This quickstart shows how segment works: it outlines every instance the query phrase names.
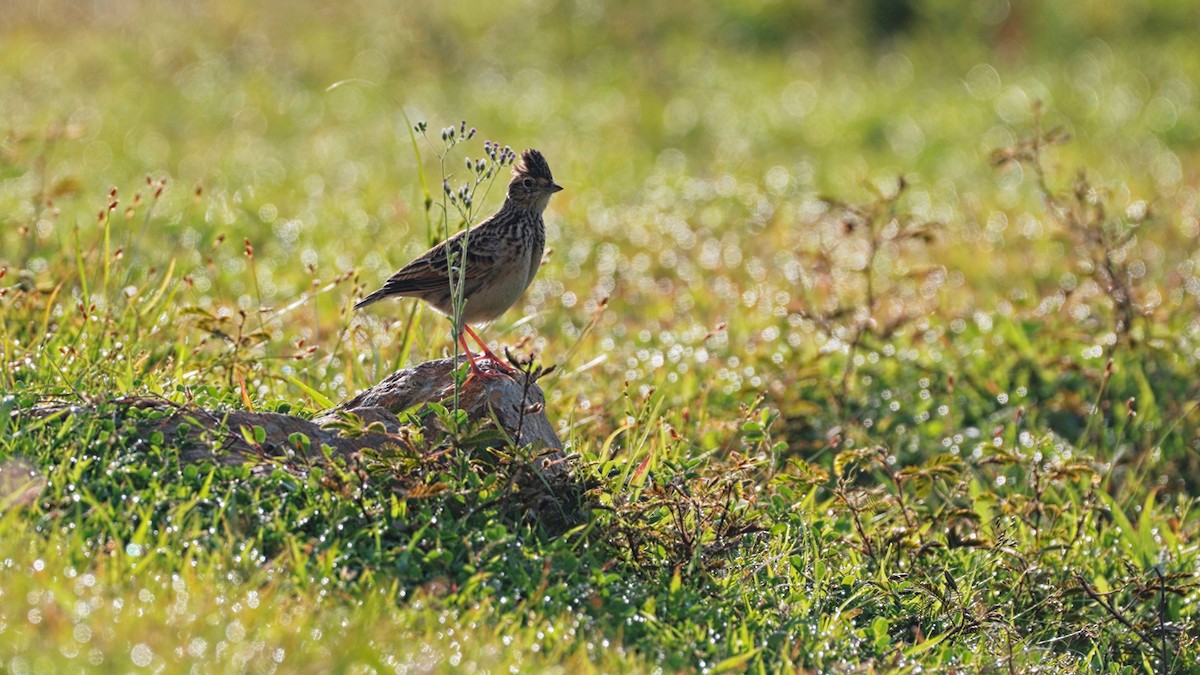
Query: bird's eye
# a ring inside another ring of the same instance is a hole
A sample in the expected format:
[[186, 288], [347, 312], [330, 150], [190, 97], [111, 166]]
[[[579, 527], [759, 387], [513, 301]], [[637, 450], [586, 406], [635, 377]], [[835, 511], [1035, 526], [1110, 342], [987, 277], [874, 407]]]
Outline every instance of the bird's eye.
[[534, 185], [533, 178], [525, 177], [522, 182], [523, 187], [527, 189], [532, 189]]

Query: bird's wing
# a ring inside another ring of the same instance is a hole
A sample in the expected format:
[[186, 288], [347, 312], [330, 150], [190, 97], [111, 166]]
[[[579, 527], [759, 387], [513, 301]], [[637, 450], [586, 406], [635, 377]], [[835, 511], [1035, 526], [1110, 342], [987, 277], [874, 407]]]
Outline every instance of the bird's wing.
[[[449, 252], [462, 252], [462, 241], [467, 234], [465, 230], [442, 242], [411, 262], [388, 279], [378, 293], [380, 297], [399, 294], [403, 295], [448, 287], [450, 270]], [[486, 274], [495, 265], [497, 256], [484, 245], [484, 239], [478, 242], [467, 240], [466, 263], [466, 280], [476, 279]]]

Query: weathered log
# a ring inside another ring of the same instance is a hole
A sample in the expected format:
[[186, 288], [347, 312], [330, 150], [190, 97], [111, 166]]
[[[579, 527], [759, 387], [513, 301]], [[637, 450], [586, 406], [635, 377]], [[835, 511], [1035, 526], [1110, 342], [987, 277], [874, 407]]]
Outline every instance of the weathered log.
[[[402, 434], [397, 415], [426, 403], [440, 403], [448, 406], [454, 390], [454, 359], [446, 358], [427, 362], [394, 373], [365, 391], [310, 420], [288, 414], [239, 410], [209, 410], [157, 398], [129, 397], [113, 400], [115, 414], [123, 416], [136, 409], [138, 436], [143, 440], [156, 433], [179, 444], [182, 459], [190, 462], [207, 461], [237, 463], [253, 457], [278, 456], [307, 449], [314, 454], [325, 444], [336, 454], [346, 455], [368, 449], [380, 449], [397, 442], [394, 434]], [[517, 446], [532, 446], [538, 468], [554, 475], [564, 475], [568, 469], [562, 453], [563, 447], [545, 413], [545, 396], [536, 381], [540, 371], [512, 376], [470, 377], [461, 387], [458, 405], [471, 419], [489, 421]], [[78, 414], [88, 409], [85, 404], [43, 406], [27, 412], [38, 417]], [[425, 417], [426, 432], [436, 431], [437, 416]], [[348, 413], [358, 417], [362, 424], [347, 424]], [[347, 426], [362, 427], [353, 433], [344, 433]], [[300, 434], [307, 442], [299, 445]]]
[[[539, 372], [519, 373], [514, 377], [502, 375], [492, 378], [470, 377], [462, 387], [459, 405], [473, 419], [493, 419], [518, 446], [532, 445], [561, 452], [563, 447], [544, 411], [545, 401], [544, 394], [536, 382]], [[387, 411], [381, 415], [394, 420], [396, 414], [423, 403], [448, 401], [453, 393], [453, 359], [446, 358], [427, 362], [399, 371], [318, 418], [318, 422], [334, 417], [342, 410], [371, 415], [381, 414], [372, 409]]]

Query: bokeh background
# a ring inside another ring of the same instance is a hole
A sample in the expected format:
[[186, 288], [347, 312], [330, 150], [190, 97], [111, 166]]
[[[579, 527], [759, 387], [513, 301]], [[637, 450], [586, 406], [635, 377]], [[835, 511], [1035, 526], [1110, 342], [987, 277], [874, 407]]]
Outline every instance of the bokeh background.
[[[1119, 503], [1177, 509], [1157, 522], [1181, 548], [1196, 530], [1185, 500], [1198, 489], [1200, 442], [1195, 374], [1200, 355], [1200, 170], [1200, 6], [1192, 0], [863, 0], [396, 2], [7, 0], [0, 9], [0, 268], [4, 273], [3, 387], [25, 401], [124, 394], [309, 413], [361, 390], [407, 362], [442, 356], [451, 348], [447, 321], [405, 300], [353, 314], [350, 305], [463, 219], [439, 210], [442, 180], [464, 181], [463, 158], [481, 158], [484, 140], [543, 151], [563, 187], [547, 211], [549, 258], [522, 302], [483, 334], [560, 368], [545, 381], [550, 417], [593, 474], [614, 513], [632, 474], [654, 484], [698, 482], [751, 472], [734, 509], [761, 509], [770, 555], [751, 564], [769, 572], [805, 556], [789, 538], [830, 509], [797, 516], [778, 481], [825, 481], [827, 503], [850, 450], [881, 447], [888, 466], [914, 466], [943, 457], [981, 460], [971, 489], [1026, 492], [1027, 482], [983, 479], [985, 453], [1000, 447], [1066, 462], [1087, 455]], [[699, 638], [617, 618], [609, 595], [593, 606], [569, 570], [550, 584], [572, 598], [551, 608], [669, 668], [704, 667], [812, 622], [772, 615], [746, 620], [746, 640], [723, 632], [722, 622], [743, 616], [734, 601], [717, 620], [671, 605]], [[852, 620], [805, 634], [830, 652], [796, 649], [787, 662], [817, 670], [896, 653], [888, 639], [920, 646], [922, 636], [886, 613], [887, 599], [864, 610], [884, 621], [871, 642]], [[1082, 601], [1079, 624], [1054, 629], [1053, 617], [1077, 616], [1042, 600], [1005, 609], [1013, 627], [1036, 615], [1050, 628], [1029, 644], [1058, 645], [1061, 634], [1100, 635], [1111, 618]], [[442, 591], [468, 581], [462, 564], [433, 558], [422, 570], [390, 579], [412, 593], [436, 578]], [[661, 551], [662, 584], [612, 591], [631, 607], [669, 586], [683, 563]], [[1117, 563], [1118, 545], [1102, 538], [1062, 566]], [[797, 579], [796, 594], [779, 600], [772, 580], [747, 605], [784, 610], [810, 596]], [[1116, 637], [1076, 664], [1125, 663], [1129, 642]], [[927, 568], [936, 582], [944, 569], [1003, 569], [997, 561], [965, 558]], [[463, 121], [479, 133], [447, 153], [439, 131]], [[870, 497], [881, 532], [909, 512]], [[890, 485], [883, 464], [855, 475], [862, 490]], [[66, 470], [36, 444], [25, 449], [48, 474]], [[726, 665], [779, 666], [775, 643], [764, 654]], [[851, 521], [839, 510], [828, 530], [853, 541]], [[874, 570], [845, 587], [872, 599]], [[1038, 581], [1051, 590], [1075, 584], [1066, 571]], [[495, 581], [499, 593], [529, 593], [526, 581]], [[1195, 626], [1190, 611], [1173, 599], [1178, 626]], [[482, 215], [499, 205], [499, 188], [477, 204]], [[1173, 561], [1145, 552], [1143, 570]], [[477, 602], [473, 585], [447, 604]], [[371, 611], [397, 611], [389, 597]]]
[[[879, 321], [937, 313], [945, 320], [1035, 309], [1045, 296], [1065, 319], [1102, 321], [1089, 307], [1068, 314], [1080, 271], [1061, 264], [1072, 247], [1048, 220], [1029, 166], [993, 167], [991, 154], [1030, 136], [1034, 105], [1044, 108], [1043, 126], [1069, 133], [1072, 142], [1046, 152], [1051, 189], [1068, 191], [1077, 171], [1088, 172], [1113, 209], [1170, 211], [1138, 251], [1154, 308], [1165, 311], [1166, 283], [1184, 289], [1195, 235], [1200, 52], [1190, 47], [1197, 8], [1191, 2], [863, 2], [819, 2], [615, 3], [529, 2], [483, 8], [470, 3], [259, 3], [15, 2], [0, 17], [5, 45], [1, 59], [3, 263], [43, 286], [53, 286], [53, 261], [118, 193], [117, 219], [148, 176], [168, 183], [154, 219], [130, 213], [113, 230], [135, 269], [175, 264], [189, 279], [177, 302], [218, 314], [270, 307], [269, 340], [254, 347], [269, 363], [318, 344], [321, 353], [282, 368], [336, 401], [390, 369], [407, 304], [349, 319], [346, 304], [427, 247], [446, 225], [424, 207], [426, 189], [440, 197], [439, 129], [466, 119], [481, 135], [451, 154], [449, 180], [463, 156], [482, 157], [482, 140], [543, 150], [567, 190], [555, 198], [549, 217], [550, 261], [524, 302], [497, 326], [496, 339], [531, 338], [550, 363], [572, 352], [573, 366], [608, 359], [580, 374], [567, 401], [609, 401], [623, 382], [674, 383], [679, 403], [710, 389], [744, 398], [788, 379], [786, 367], [845, 351], [847, 337], [814, 328], [812, 316], [862, 308], [864, 241], [841, 243], [822, 197], [862, 204], [906, 181], [903, 207], [914, 219], [938, 225], [935, 243], [922, 247], [878, 246], [876, 292], [896, 296], [877, 311]], [[447, 349], [442, 320], [426, 315], [416, 333], [419, 358]], [[296, 396], [276, 372], [252, 378], [263, 396]], [[433, 142], [413, 142], [409, 129], [419, 120], [429, 123]], [[578, 339], [605, 297], [609, 308], [583, 343]], [[253, 275], [240, 241], [256, 247]], [[823, 276], [811, 256], [832, 256]], [[353, 270], [359, 274], [332, 289], [326, 284]], [[774, 390], [781, 402], [805, 397]]]

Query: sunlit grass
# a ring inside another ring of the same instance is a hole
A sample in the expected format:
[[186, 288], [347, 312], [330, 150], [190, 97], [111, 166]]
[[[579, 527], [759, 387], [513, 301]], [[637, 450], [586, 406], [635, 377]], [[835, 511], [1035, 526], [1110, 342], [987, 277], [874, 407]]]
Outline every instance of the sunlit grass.
[[[144, 667], [266, 671], [397, 670], [955, 669], [1188, 671], [1198, 660], [1196, 604], [1200, 322], [1197, 234], [1197, 53], [1174, 27], [1196, 17], [1187, 2], [1120, 11], [1084, 4], [969, 14], [921, 2], [911, 25], [851, 2], [868, 20], [801, 6], [679, 5], [386, 6], [370, 1], [332, 9], [208, 2], [186, 8], [128, 3], [101, 15], [60, 2], [11, 8], [0, 21], [0, 500], [0, 667], [16, 672]], [[441, 235], [425, 200], [441, 183], [440, 147], [412, 137], [412, 124], [455, 125], [465, 116], [481, 133], [444, 163], [457, 186], [463, 157], [481, 157], [484, 140], [543, 150], [564, 187], [547, 214], [549, 259], [523, 301], [484, 335], [560, 368], [541, 383], [581, 482], [549, 520], [529, 516], [522, 454], [485, 451], [473, 429], [411, 441], [440, 459], [393, 451], [291, 464], [221, 465], [183, 461], [177, 439], [136, 433], [141, 417], [112, 399], [148, 395], [176, 404], [312, 415], [409, 363], [450, 353], [449, 322], [407, 300], [366, 316], [351, 313], [353, 302]], [[58, 401], [80, 406], [73, 415], [37, 416], [20, 412]]]
[[[390, 585], [349, 597], [343, 594], [302, 593], [272, 580], [269, 574], [222, 569], [189, 555], [142, 564], [148, 552], [105, 551], [77, 561], [70, 536], [60, 536], [57, 543], [34, 550], [7, 542], [0, 554], [4, 567], [3, 606], [0, 615], [6, 669], [15, 672], [46, 672], [78, 667], [86, 670], [161, 669], [176, 671], [194, 668], [265, 672], [324, 672], [344, 668], [451, 670], [458, 672], [493, 672], [510, 668], [554, 672], [640, 669], [639, 662], [620, 646], [579, 634], [578, 618], [551, 616], [524, 626], [496, 622], [497, 608], [486, 602], [464, 609], [441, 608], [432, 593], [445, 592], [433, 586], [398, 608]], [[5, 534], [18, 535], [19, 529], [9, 526]]]

